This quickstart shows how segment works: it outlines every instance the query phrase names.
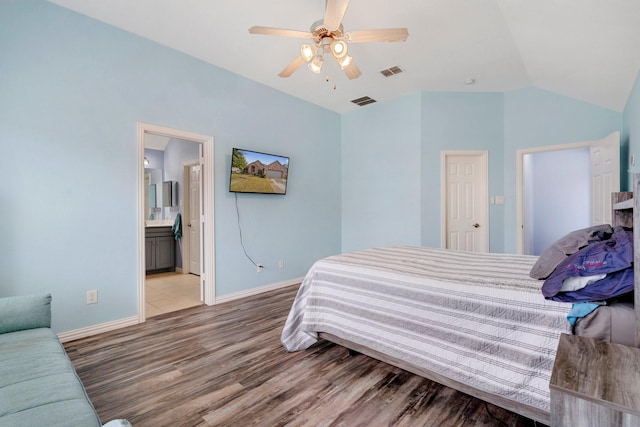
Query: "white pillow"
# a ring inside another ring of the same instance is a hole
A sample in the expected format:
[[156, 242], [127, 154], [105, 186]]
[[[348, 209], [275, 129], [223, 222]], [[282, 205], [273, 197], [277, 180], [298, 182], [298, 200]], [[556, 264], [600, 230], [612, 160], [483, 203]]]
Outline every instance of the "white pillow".
[[569, 277], [563, 280], [560, 292], [576, 291], [585, 287], [593, 283], [606, 277], [606, 274], [600, 274], [598, 275]]

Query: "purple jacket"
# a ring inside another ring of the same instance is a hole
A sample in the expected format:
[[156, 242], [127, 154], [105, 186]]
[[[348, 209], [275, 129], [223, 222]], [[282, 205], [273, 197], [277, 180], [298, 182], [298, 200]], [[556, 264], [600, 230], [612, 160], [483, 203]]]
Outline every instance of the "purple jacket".
[[[633, 234], [631, 230], [620, 227], [616, 227], [612, 236], [607, 240], [592, 243], [575, 253], [569, 256], [559, 264], [554, 271], [545, 281], [542, 287], [542, 292], [545, 298], [558, 301], [572, 302], [598, 301], [612, 298], [633, 291], [634, 286], [633, 261]], [[608, 274], [605, 278], [595, 282], [580, 290], [567, 292], [560, 292], [563, 280], [568, 277], [583, 276], [590, 276], [604, 273]]]

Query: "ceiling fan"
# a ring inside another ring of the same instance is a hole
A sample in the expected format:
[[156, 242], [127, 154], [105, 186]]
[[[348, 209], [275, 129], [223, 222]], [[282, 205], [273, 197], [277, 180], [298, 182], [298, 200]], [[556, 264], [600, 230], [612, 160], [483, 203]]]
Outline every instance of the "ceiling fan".
[[302, 44], [299, 55], [279, 73], [279, 77], [289, 77], [302, 65], [306, 63], [311, 71], [319, 74], [322, 70], [325, 55], [330, 55], [349, 79], [357, 79], [362, 73], [348, 53], [348, 43], [393, 42], [405, 41], [408, 37], [408, 30], [403, 28], [364, 30], [345, 32], [342, 24], [342, 20], [350, 0], [326, 0], [326, 6], [324, 19], [318, 20], [312, 24], [309, 32], [258, 26], [254, 26], [249, 29], [250, 34], [259, 34], [308, 39], [312, 42]]

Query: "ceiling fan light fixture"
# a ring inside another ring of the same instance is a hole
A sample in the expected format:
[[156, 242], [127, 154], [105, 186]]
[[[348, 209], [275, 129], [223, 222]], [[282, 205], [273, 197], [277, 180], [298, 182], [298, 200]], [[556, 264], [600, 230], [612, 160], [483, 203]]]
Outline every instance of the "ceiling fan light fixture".
[[347, 55], [347, 45], [345, 41], [343, 40], [333, 40], [330, 46], [332, 55], [337, 59], [340, 59]]
[[313, 72], [317, 74], [321, 72], [323, 64], [323, 59], [322, 55], [318, 55], [314, 57], [312, 61], [308, 63], [308, 68]]
[[311, 60], [315, 54], [316, 51], [315, 46], [312, 46], [308, 44], [302, 44], [301, 49], [301, 55], [303, 59], [307, 62], [311, 61]]
[[280, 28], [256, 26], [249, 28], [249, 34], [256, 34], [304, 39], [301, 43], [299, 53], [294, 60], [277, 75], [284, 78], [289, 77], [306, 62], [307, 66], [312, 73], [321, 74], [324, 60], [322, 56], [332, 57], [350, 80], [360, 77], [362, 73], [348, 52], [348, 43], [391, 42], [405, 41], [409, 35], [407, 28], [396, 28], [365, 30], [360, 30], [345, 32], [342, 20], [349, 4], [350, 0], [325, 0], [325, 16], [313, 23], [308, 32]]
[[348, 55], [346, 55], [341, 59], [337, 60], [338, 63], [341, 69], [341, 70], [345, 70], [352, 62], [352, 57]]

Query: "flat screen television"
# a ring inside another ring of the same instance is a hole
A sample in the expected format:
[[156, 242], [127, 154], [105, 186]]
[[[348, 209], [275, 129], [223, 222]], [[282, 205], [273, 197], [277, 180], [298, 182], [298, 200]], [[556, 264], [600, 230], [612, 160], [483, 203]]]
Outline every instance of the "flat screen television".
[[239, 193], [280, 194], [286, 194], [289, 168], [289, 158], [282, 156], [237, 148], [233, 148], [230, 177], [229, 191]]

